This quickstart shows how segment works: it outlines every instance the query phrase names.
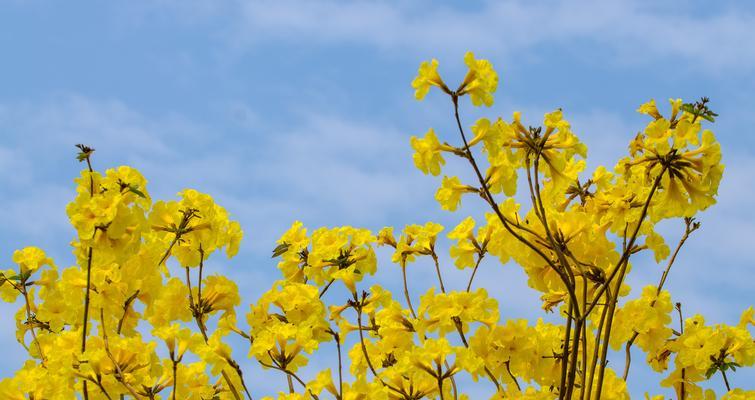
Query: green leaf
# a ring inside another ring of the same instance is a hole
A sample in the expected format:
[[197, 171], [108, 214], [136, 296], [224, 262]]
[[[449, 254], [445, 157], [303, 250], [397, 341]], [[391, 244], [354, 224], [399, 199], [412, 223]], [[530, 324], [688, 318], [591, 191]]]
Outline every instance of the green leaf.
[[705, 372], [706, 379], [710, 379], [715, 373], [718, 369], [719, 368], [715, 365], [713, 366], [712, 366]]
[[146, 195], [138, 189], [138, 185], [133, 184], [129, 184], [131, 185], [128, 185], [128, 191], [135, 194], [140, 197], [142, 198], [146, 198]]
[[80, 151], [81, 152], [77, 153], [77, 157], [76, 157], [79, 162], [82, 162], [88, 159], [94, 151], [94, 149], [82, 144], [78, 144], [74, 146], [77, 147]]
[[699, 115], [704, 119], [710, 122], [715, 122], [715, 118], [713, 118], [718, 116], [719, 115], [714, 112], [708, 110], [703, 113], [703, 114]]
[[696, 113], [694, 105], [690, 103], [686, 103], [681, 106], [681, 110], [689, 113], [694, 114]]
[[271, 258], [275, 258], [287, 252], [290, 246], [288, 243], [284, 242], [279, 245], [273, 250], [273, 253]]

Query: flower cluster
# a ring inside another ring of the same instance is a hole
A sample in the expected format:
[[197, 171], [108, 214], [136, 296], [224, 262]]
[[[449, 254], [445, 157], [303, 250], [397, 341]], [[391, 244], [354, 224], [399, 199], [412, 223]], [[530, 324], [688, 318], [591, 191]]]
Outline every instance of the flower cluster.
[[[612, 168], [600, 167], [587, 174], [587, 151], [560, 108], [545, 114], [539, 127], [530, 125], [518, 111], [509, 118], [480, 118], [468, 127], [459, 116], [460, 101], [468, 96], [473, 106], [492, 106], [499, 81], [491, 62], [465, 54], [466, 74], [455, 90], [441, 78], [437, 59], [422, 63], [412, 86], [421, 101], [433, 87], [450, 99], [459, 132], [428, 133], [410, 139], [414, 164], [422, 173], [442, 177], [435, 198], [443, 210], [456, 211], [474, 199], [488, 211], [466, 217], [449, 229], [435, 222], [372, 230], [346, 226], [308, 229], [298, 220], [270, 247], [281, 277], [237, 318], [243, 297], [236, 282], [216, 272], [215, 255], [224, 251], [229, 258], [238, 254], [243, 233], [239, 224], [211, 196], [188, 188], [174, 200], [152, 202], [145, 178], [135, 169], [125, 166], [99, 173], [92, 168], [93, 149], [79, 144], [79, 160], [88, 165], [76, 182], [76, 198], [65, 208], [76, 235], [71, 244], [76, 264], [62, 269], [40, 248], [29, 247], [13, 252], [13, 267], [0, 269], [0, 299], [18, 305], [15, 337], [30, 357], [13, 376], [0, 381], [0, 399], [245, 399], [312, 400], [526, 399], [627, 399], [632, 353], [645, 352], [645, 362], [660, 375], [659, 382], [682, 399], [715, 399], [717, 394], [702, 383], [719, 377], [728, 389], [721, 399], [753, 399], [755, 391], [729, 388], [732, 372], [755, 363], [753, 307], [745, 310], [738, 325], [707, 325], [700, 314], [684, 319], [681, 306], [664, 287], [680, 249], [701, 224], [692, 217], [714, 204], [723, 171], [720, 146], [706, 125], [716, 118], [707, 98], [690, 104], [674, 98], [666, 118], [651, 100], [637, 110], [652, 119], [630, 144], [629, 153]], [[501, 312], [494, 284], [482, 289], [474, 279], [488, 258], [521, 267], [529, 287], [541, 296], [543, 316], [531, 322]], [[649, 284], [634, 299], [626, 279], [641, 252], [650, 252], [663, 269], [657, 284]], [[661, 220], [683, 220], [684, 233], [673, 250], [655, 227]], [[423, 269], [431, 284], [418, 297], [411, 271]], [[465, 174], [449, 174], [445, 158], [454, 156], [469, 167]], [[270, 376], [281, 381], [279, 393], [264, 393]], [[443, 279], [449, 268], [469, 279]], [[625, 350], [623, 359], [609, 354], [609, 348]], [[377, 274], [380, 251], [388, 264]], [[380, 284], [368, 282], [375, 277], [396, 277]], [[388, 290], [398, 281], [398, 296]]]

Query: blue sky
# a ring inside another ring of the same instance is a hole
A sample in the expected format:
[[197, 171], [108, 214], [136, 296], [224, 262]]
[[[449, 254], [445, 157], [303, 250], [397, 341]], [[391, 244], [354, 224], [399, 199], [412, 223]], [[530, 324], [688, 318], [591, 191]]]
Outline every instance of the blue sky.
[[[211, 194], [240, 221], [247, 234], [238, 257], [230, 262], [218, 258], [216, 269], [238, 280], [245, 302], [251, 302], [278, 277], [269, 255], [277, 237], [296, 219], [311, 227], [347, 224], [375, 229], [436, 220], [450, 228], [467, 214], [442, 212], [432, 197], [440, 180], [424, 176], [412, 166], [409, 139], [433, 126], [443, 139], [455, 140], [449, 104], [437, 93], [421, 103], [414, 101], [410, 83], [420, 62], [436, 56], [449, 83], [464, 77], [463, 53], [468, 50], [492, 61], [502, 78], [495, 104], [491, 109], [462, 109], [469, 126], [477, 116], [507, 117], [518, 109], [535, 125], [545, 112], [560, 107], [590, 150], [589, 166], [612, 165], [647, 120], [633, 111], [647, 99], [710, 97], [720, 117], [713, 129], [721, 140], [726, 167], [718, 204], [700, 216], [704, 228], [691, 238], [673, 270], [668, 287], [689, 314], [702, 312], [710, 323], [736, 323], [742, 310], [753, 304], [755, 225], [755, 136], [750, 131], [755, 122], [755, 7], [751, 2], [489, 1], [352, 2], [291, 0], [273, 1], [205, 1], [57, 2], [0, 0], [0, 204], [0, 265], [10, 266], [12, 250], [28, 245], [44, 247], [62, 268], [74, 262], [67, 243], [74, 238], [63, 208], [73, 196], [72, 180], [81, 167], [74, 159], [74, 143], [86, 143], [96, 148], [95, 167], [102, 169], [128, 163], [144, 172], [153, 198], [169, 198], [188, 186]], [[485, 264], [479, 281], [502, 301], [502, 317], [538, 317], [539, 303], [515, 265]], [[662, 269], [645, 258], [636, 262], [633, 289], [656, 282]], [[660, 378], [638, 367], [629, 379], [633, 395], [663, 392], [649, 383]], [[270, 379], [281, 379], [247, 361], [243, 364], [262, 394], [273, 390]], [[13, 343], [12, 316], [16, 306], [0, 305], [0, 341]], [[6, 353], [0, 368], [0, 377], [9, 376], [23, 362], [20, 347]], [[409, 273], [417, 289], [435, 283], [428, 265], [420, 264]], [[399, 283], [398, 268], [385, 262], [379, 278], [389, 286]], [[734, 385], [752, 388], [755, 373], [743, 370], [729, 378]], [[483, 208], [473, 199], [467, 199], [464, 212], [478, 215]], [[675, 242], [681, 227], [680, 223], [663, 226]], [[446, 262], [448, 276], [466, 279]]]

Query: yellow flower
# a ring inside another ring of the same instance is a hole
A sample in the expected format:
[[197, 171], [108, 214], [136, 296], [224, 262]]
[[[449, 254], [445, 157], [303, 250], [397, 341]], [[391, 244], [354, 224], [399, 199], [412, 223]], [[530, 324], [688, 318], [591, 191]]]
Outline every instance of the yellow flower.
[[655, 100], [651, 98], [651, 100], [641, 105], [637, 110], [639, 113], [648, 115], [656, 119], [662, 118], [656, 106]]
[[222, 275], [212, 275], [204, 278], [204, 284], [200, 306], [204, 307], [205, 311], [210, 314], [220, 310], [226, 313], [234, 314], [234, 307], [240, 305], [241, 299], [238, 293], [238, 288], [235, 282]]
[[428, 130], [423, 140], [413, 135], [410, 140], [412, 147], [415, 151], [413, 158], [416, 167], [426, 174], [429, 173], [436, 176], [440, 173], [441, 166], [446, 163], [442, 156], [441, 152], [454, 150], [449, 146], [440, 144], [432, 128]]
[[187, 287], [179, 278], [171, 278], [152, 301], [147, 304], [147, 308], [145, 314], [145, 318], [155, 327], [164, 326], [175, 320], [189, 321], [192, 316], [189, 306], [188, 297], [189, 292]]
[[305, 250], [309, 244], [309, 239], [307, 235], [307, 230], [300, 221], [295, 221], [289, 229], [281, 237], [277, 242], [278, 245], [274, 251], [275, 255], [279, 255], [281, 258], [277, 265], [287, 280], [298, 281], [303, 281], [304, 277], [301, 265], [306, 262]]
[[418, 100], [422, 100], [428, 92], [431, 86], [435, 86], [440, 88], [447, 93], [451, 93], [441, 78], [437, 71], [438, 65], [437, 59], [433, 59], [429, 62], [422, 62], [419, 68], [418, 75], [412, 82], [412, 86], [415, 90], [415, 98]]
[[200, 334], [193, 334], [189, 328], [182, 328], [179, 324], [174, 323], [167, 326], [163, 326], [155, 329], [153, 333], [155, 336], [163, 340], [168, 348], [170, 354], [174, 360], [181, 361], [185, 353], [190, 347], [195, 348], [204, 342]]
[[396, 249], [392, 257], [393, 262], [405, 265], [405, 263], [414, 261], [416, 255], [427, 255], [431, 254], [434, 248], [437, 236], [444, 228], [442, 225], [433, 222], [429, 222], [424, 225], [408, 225], [404, 228], [403, 232], [396, 245]]
[[493, 104], [493, 94], [496, 90], [498, 85], [498, 76], [491, 63], [487, 60], [479, 59], [475, 59], [473, 52], [466, 52], [464, 59], [469, 69], [463, 81], [456, 92], [460, 96], [469, 94], [474, 105], [479, 106], [483, 104], [489, 107]]
[[475, 246], [476, 240], [473, 234], [473, 230], [476, 222], [471, 217], [467, 217], [448, 234], [448, 238], [457, 240], [457, 244], [450, 247], [450, 254], [453, 259], [454, 257], [454, 264], [457, 268], [462, 269], [475, 266], [474, 255], [479, 253]]
[[444, 176], [441, 186], [436, 193], [435, 198], [440, 204], [442, 209], [450, 211], [455, 211], [461, 202], [461, 196], [465, 193], [470, 193], [477, 192], [477, 189], [470, 186], [461, 184], [461, 183], [458, 177], [450, 177]]
[[52, 259], [46, 256], [45, 252], [41, 249], [36, 247], [27, 247], [20, 250], [16, 250], [13, 255], [13, 261], [19, 265], [21, 275], [33, 273], [41, 267], [46, 265], [54, 268], [54, 264]]
[[508, 132], [512, 129], [500, 118], [494, 123], [486, 118], [481, 118], [472, 126], [473, 138], [469, 142], [469, 147], [473, 146], [481, 141], [483, 142], [485, 151], [488, 153], [489, 157], [494, 157], [500, 153], [504, 144], [504, 140], [508, 138], [512, 133]]
[[667, 258], [670, 254], [670, 249], [661, 235], [657, 234], [655, 231], [651, 231], [646, 238], [645, 245], [653, 251], [656, 262], [659, 262]]
[[286, 364], [291, 372], [307, 362], [302, 352], [311, 353], [317, 349], [319, 344], [332, 338], [326, 333], [328, 326], [325, 307], [319, 297], [318, 287], [310, 285], [285, 281], [277, 281], [271, 290], [265, 293], [256, 304], [252, 304], [246, 319], [251, 328], [251, 335], [254, 339], [248, 355], [268, 364], [276, 362]]
[[646, 128], [644, 132], [648, 137], [654, 139], [658, 140], [667, 138], [669, 135], [670, 122], [664, 118], [660, 118], [656, 120], [649, 123]]
[[383, 227], [379, 232], [377, 238], [377, 244], [381, 246], [384, 245], [396, 246], [396, 240], [393, 231], [393, 227]]
[[430, 288], [426, 294], [421, 297], [420, 305], [417, 310], [421, 326], [417, 328], [423, 332], [438, 332], [442, 335], [457, 330], [457, 326], [466, 332], [472, 323], [478, 322], [490, 327], [496, 324], [499, 318], [498, 304], [495, 299], [488, 297], [487, 291], [481, 288], [474, 292], [462, 292], [436, 293], [434, 288]]
[[728, 392], [721, 397], [721, 400], [746, 400], [755, 398], [755, 390], [747, 390], [735, 388]]
[[211, 196], [192, 189], [187, 189], [178, 194], [183, 198], [178, 202], [167, 202], [158, 201], [153, 207], [149, 216], [149, 220], [156, 238], [165, 243], [166, 248], [170, 249], [170, 255], [174, 255], [182, 267], [197, 267], [200, 262], [200, 254], [204, 255], [204, 260], [218, 249], [225, 247], [228, 256], [231, 257], [236, 254], [243, 233], [238, 223], [229, 219], [228, 212], [222, 207], [216, 204]]
[[7, 279], [16, 276], [16, 272], [11, 269], [7, 269], [9, 270], [0, 271], [0, 299], [6, 302], [11, 303], [15, 302], [16, 298], [20, 293], [14, 286], [16, 281]]
[[652, 285], [647, 285], [643, 290], [640, 298], [628, 301], [623, 307], [617, 311], [614, 324], [615, 328], [611, 338], [612, 346], [617, 349], [632, 336], [634, 332], [638, 332], [637, 345], [648, 353], [654, 353], [664, 345], [666, 340], [671, 336], [672, 330], [668, 326], [671, 322], [671, 312], [673, 308], [669, 292], [664, 290], [656, 296], [657, 288]]
[[512, 159], [513, 157], [509, 150], [505, 151], [499, 151], [496, 155], [490, 154], [488, 159], [490, 166], [486, 174], [490, 192], [496, 194], [503, 192], [507, 196], [512, 196], [516, 193], [517, 185], [517, 168], [515, 163]]
[[333, 382], [331, 371], [329, 368], [319, 372], [314, 380], [307, 384], [307, 389], [312, 393], [319, 396], [322, 391], [325, 390], [335, 397], [339, 394], [338, 390]]
[[671, 98], [670, 97], [669, 102], [671, 104], [672, 110], [671, 120], [675, 120], [683, 104], [683, 100], [679, 98], [675, 99]]

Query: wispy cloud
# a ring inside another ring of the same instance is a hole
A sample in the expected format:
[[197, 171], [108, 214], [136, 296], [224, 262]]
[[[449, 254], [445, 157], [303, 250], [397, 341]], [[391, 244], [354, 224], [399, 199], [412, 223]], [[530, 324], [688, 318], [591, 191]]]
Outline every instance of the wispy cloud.
[[615, 1], [561, 1], [549, 2], [507, 1], [503, 2], [487, 1], [471, 10], [459, 10], [432, 2], [404, 3], [381, 1], [340, 2], [336, 1], [311, 2], [299, 0], [267, 1], [240, 1], [241, 12], [234, 38], [241, 44], [261, 44], [276, 40], [315, 44], [349, 44], [370, 45], [382, 50], [410, 50], [435, 55], [447, 53], [455, 55], [469, 49], [504, 55], [510, 59], [525, 56], [522, 51], [540, 45], [581, 46], [589, 43], [607, 49], [609, 54], [596, 55], [594, 62], [651, 65], [661, 59], [683, 58], [686, 64], [711, 72], [719, 73], [727, 70], [748, 71], [755, 67], [755, 45], [744, 39], [755, 36], [755, 14], [731, 10], [719, 11], [713, 14], [693, 15], [682, 8], [660, 7], [655, 3]]
[[[97, 147], [95, 166], [102, 170], [127, 163], [141, 170], [149, 181], [148, 189], [155, 196], [172, 198], [176, 192], [190, 186], [211, 193], [234, 214], [246, 220], [245, 225], [265, 248], [294, 220], [302, 219], [321, 224], [366, 224], [379, 227], [392, 216], [416, 214], [417, 207], [432, 201], [433, 180], [425, 180], [419, 186], [427, 196], [407, 199], [404, 194], [419, 190], [417, 182], [418, 172], [411, 168], [411, 152], [406, 135], [389, 126], [378, 126], [335, 115], [307, 114], [278, 125], [265, 124], [248, 106], [238, 103], [229, 105], [228, 117], [242, 132], [217, 132], [190, 118], [174, 115], [146, 115], [122, 102], [67, 95], [36, 103], [4, 104], [0, 113], [0, 129], [8, 133], [0, 151], [1, 176], [5, 185], [0, 192], [6, 203], [3, 214], [12, 224], [5, 225], [0, 233], [11, 237], [12, 226], [26, 229], [30, 235], [46, 231], [51, 238], [68, 225], [63, 210], [64, 202], [72, 196], [71, 182], [81, 167], [73, 158], [73, 143], [81, 142]], [[19, 190], [30, 182], [35, 182], [34, 190]], [[246, 134], [255, 140], [239, 140]], [[52, 230], [48, 221], [56, 221]]]

